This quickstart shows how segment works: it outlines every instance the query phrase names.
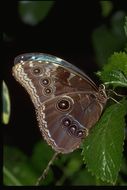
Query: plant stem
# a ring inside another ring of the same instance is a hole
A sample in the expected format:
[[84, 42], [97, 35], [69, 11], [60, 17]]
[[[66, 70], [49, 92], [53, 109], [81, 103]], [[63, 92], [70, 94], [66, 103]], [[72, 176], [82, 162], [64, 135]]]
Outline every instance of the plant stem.
[[47, 166], [40, 177], [38, 178], [36, 184], [34, 185], [38, 186], [39, 185], [41, 180], [44, 179], [46, 178], [44, 177], [46, 177], [48, 172], [50, 168], [50, 167], [56, 158], [59, 153], [57, 152], [55, 152], [53, 156], [49, 162]]

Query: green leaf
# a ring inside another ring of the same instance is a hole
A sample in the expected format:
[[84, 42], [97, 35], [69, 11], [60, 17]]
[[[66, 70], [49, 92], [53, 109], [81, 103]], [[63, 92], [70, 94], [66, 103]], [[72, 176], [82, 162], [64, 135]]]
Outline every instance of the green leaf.
[[105, 61], [106, 63], [108, 57], [112, 54], [118, 45], [116, 44], [119, 42], [117, 42], [115, 37], [105, 25], [101, 26], [99, 28], [95, 29], [92, 35], [93, 43], [93, 45], [97, 61], [100, 65], [105, 64]]
[[[126, 181], [127, 173], [127, 161], [125, 157], [123, 157], [122, 160], [120, 173], [117, 180], [118, 185], [123, 186], [127, 186], [127, 179]], [[125, 151], [126, 151], [126, 150], [125, 149]], [[121, 174], [122, 174], [122, 175], [121, 176]]]
[[116, 12], [111, 19], [111, 25], [109, 28], [106, 24], [105, 26], [104, 24], [99, 27], [95, 29], [92, 35], [93, 45], [96, 56], [97, 61], [100, 66], [104, 65], [107, 61], [108, 57], [112, 55], [114, 52], [115, 51], [119, 51], [122, 49], [124, 49], [126, 40], [125, 33], [123, 28], [124, 24], [124, 19], [126, 14], [124, 12], [120, 11], [118, 12]]
[[8, 124], [9, 123], [10, 115], [10, 101], [9, 92], [6, 84], [3, 80], [2, 87], [2, 95], [3, 107], [2, 120], [4, 124]]
[[14, 175], [13, 172], [4, 166], [3, 168], [4, 180], [4, 184], [7, 185], [13, 185], [20, 186], [24, 184], [20, 184], [22, 183], [18, 180], [17, 176]]
[[47, 145], [47, 143], [40, 141], [37, 143], [36, 143], [33, 149], [32, 158], [31, 156], [31, 161], [33, 165], [36, 169], [36, 170], [40, 171], [44, 170], [49, 161], [52, 157], [54, 153], [52, 149], [51, 150], [50, 146]]
[[126, 36], [127, 38], [127, 15], [125, 18], [125, 23], [124, 28]]
[[104, 66], [102, 71], [97, 73], [97, 74], [105, 84], [109, 84], [115, 87], [119, 86], [123, 87], [127, 87], [127, 54], [125, 52], [121, 52], [119, 53], [115, 53], [108, 59], [108, 63], [105, 65]]
[[127, 161], [124, 156], [122, 159], [121, 169], [121, 173], [122, 171], [127, 177]]
[[59, 158], [54, 161], [54, 164], [59, 167], [62, 167], [64, 165], [68, 165], [69, 162], [74, 158], [79, 162], [81, 163], [81, 159], [80, 155], [81, 149], [78, 149], [69, 154], [66, 154], [59, 156]]
[[112, 17], [111, 20], [111, 24], [112, 28], [111, 26], [111, 31], [116, 37], [120, 37], [121, 38], [116, 40], [120, 41], [119, 40], [121, 41], [122, 44], [122, 42], [125, 43], [126, 37], [125, 39], [125, 34], [124, 29], [125, 19], [126, 13], [122, 11], [120, 11], [116, 12]]
[[102, 11], [102, 15], [105, 17], [107, 17], [111, 12], [113, 8], [113, 5], [111, 1], [100, 1]]
[[127, 100], [121, 101], [119, 105], [118, 103], [112, 105], [106, 109], [103, 115], [99, 121], [96, 125], [92, 130], [88, 137], [84, 140], [84, 145], [82, 153], [84, 162], [85, 162], [87, 166], [89, 171], [90, 171], [98, 178], [109, 183], [110, 183], [114, 184], [116, 182], [119, 170], [120, 170], [122, 155], [123, 148], [124, 134], [125, 121], [124, 117], [127, 112]]
[[34, 170], [32, 166], [28, 160], [28, 159], [21, 151], [16, 148], [7, 146], [4, 146], [4, 155], [3, 159], [4, 163], [3, 170], [3, 177], [4, 185], [15, 185], [19, 186], [24, 185], [34, 185], [36, 181], [38, 176], [36, 172]]
[[72, 181], [73, 179], [72, 184], [75, 185], [95, 185], [96, 184], [96, 180], [95, 176], [92, 176], [90, 172], [89, 173], [87, 169], [82, 169], [84, 170], [79, 171], [78, 176], [77, 178], [77, 174], [73, 176]]
[[66, 169], [65, 167], [64, 172], [65, 176], [70, 177], [71, 176], [78, 171], [82, 163], [80, 158], [78, 156], [77, 158], [75, 157], [76, 158], [72, 157], [74, 158], [70, 159], [66, 166]]
[[[46, 143], [41, 141], [37, 143], [36, 143], [34, 147], [33, 152], [31, 159], [32, 166], [33, 166], [38, 173], [39, 176], [37, 177], [39, 177], [47, 166], [48, 163], [51, 159], [54, 153], [50, 146]], [[46, 185], [53, 181], [53, 173], [50, 167], [47, 177], [46, 175], [46, 179], [43, 181], [43, 185]]]
[[[73, 175], [71, 179], [72, 183], [72, 185], [99, 185], [97, 186], [101, 185], [100, 186], [102, 185], [105, 186], [103, 185], [107, 186], [112, 184], [105, 182], [100, 179], [98, 179], [94, 176], [96, 175], [92, 175], [91, 172], [88, 171], [87, 168], [82, 168], [82, 169]], [[77, 174], [78, 172], [78, 176], [77, 178]]]
[[33, 26], [37, 24], [44, 19], [45, 19], [45, 18], [48, 14], [50, 10], [51, 9], [54, 2], [55, 1], [19, 1], [19, 5], [18, 10], [19, 8], [19, 14], [23, 22], [30, 25], [34, 25]]

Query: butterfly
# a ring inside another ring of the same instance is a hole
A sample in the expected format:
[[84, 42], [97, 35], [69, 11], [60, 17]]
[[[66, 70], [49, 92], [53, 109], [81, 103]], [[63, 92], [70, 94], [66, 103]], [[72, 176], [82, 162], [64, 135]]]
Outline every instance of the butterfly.
[[106, 104], [108, 98], [107, 97], [105, 89], [103, 85], [97, 86], [86, 74], [76, 67], [68, 62], [62, 59], [52, 55], [41, 53], [28, 53], [17, 56], [14, 61], [14, 65], [12, 71], [14, 77], [25, 89], [28, 92], [35, 107], [36, 113], [37, 118], [40, 130], [42, 135], [46, 141], [56, 152], [65, 154], [73, 151], [79, 147], [83, 139], [88, 135], [90, 130], [95, 124], [99, 119]]

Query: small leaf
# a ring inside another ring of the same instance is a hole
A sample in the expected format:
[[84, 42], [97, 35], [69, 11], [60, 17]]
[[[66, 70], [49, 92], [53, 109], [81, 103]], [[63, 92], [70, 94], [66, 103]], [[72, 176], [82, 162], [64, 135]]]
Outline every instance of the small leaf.
[[10, 115], [10, 101], [9, 92], [6, 84], [3, 80], [2, 87], [2, 94], [3, 104], [3, 108], [2, 119], [4, 124], [8, 124], [9, 123]]
[[22, 183], [18, 180], [17, 176], [14, 175], [13, 172], [4, 166], [3, 168], [4, 180], [4, 184], [9, 185], [13, 185], [20, 186], [24, 184], [20, 184]]
[[125, 18], [125, 23], [124, 28], [126, 36], [127, 38], [127, 15]]
[[34, 167], [39, 171], [43, 171], [46, 167], [49, 161], [52, 157], [54, 153], [53, 154], [53, 150], [47, 145], [47, 143], [41, 141], [37, 143], [36, 143], [34, 147], [33, 152], [31, 159], [31, 161]]
[[19, 186], [24, 185], [34, 185], [38, 177], [31, 164], [28, 160], [27, 156], [25, 156], [25, 154], [18, 149], [13, 147], [5, 146], [4, 147], [4, 155], [3, 159], [4, 163], [3, 170], [3, 177], [4, 185], [15, 185]]
[[99, 65], [105, 64], [105, 61], [106, 63], [108, 57], [112, 55], [111, 54], [115, 51], [113, 50], [119, 50], [116, 48], [120, 45], [118, 45], [119, 41], [116, 41], [116, 38], [104, 24], [103, 26], [101, 26], [95, 29], [92, 35], [93, 45], [96, 56], [97, 61]]
[[70, 177], [71, 176], [78, 171], [80, 167], [82, 162], [81, 161], [78, 157], [76, 158], [72, 158], [67, 164], [65, 170], [64, 168], [64, 172], [65, 176]]
[[[47, 143], [41, 141], [37, 143], [36, 143], [34, 147], [33, 152], [31, 159], [31, 162], [34, 169], [35, 167], [35, 169], [38, 173], [38, 177], [42, 174], [44, 170], [47, 166], [48, 163], [51, 159], [54, 153], [50, 146], [48, 145], [47, 144]], [[43, 185], [47, 185], [53, 181], [53, 173], [50, 167], [48, 174], [45, 179], [45, 180], [42, 181]]]
[[79, 171], [78, 176], [77, 178], [77, 174], [73, 176], [72, 180], [73, 178], [72, 184], [75, 185], [95, 185], [96, 184], [96, 180], [95, 176], [92, 176], [90, 172], [89, 173], [87, 169], [82, 169], [84, 170]]
[[33, 25], [33, 26], [37, 24], [45, 18], [49, 12], [54, 2], [52, 1], [19, 1], [19, 13], [21, 18], [24, 23], [31, 25]]
[[94, 30], [92, 35], [93, 45], [95, 52], [98, 64], [100, 64], [100, 66], [104, 65], [107, 61], [108, 57], [112, 55], [114, 52], [115, 51], [119, 51], [125, 47], [125, 43], [126, 39], [124, 29], [123, 30], [124, 23], [124, 19], [126, 14], [123, 12], [122, 11], [118, 11], [112, 16], [111, 21], [111, 27], [109, 27], [106, 25], [104, 25], [104, 24]]
[[67, 164], [71, 161], [69, 160], [72, 160], [72, 158], [74, 158], [79, 162], [81, 163], [81, 157], [79, 155], [81, 151], [81, 149], [78, 149], [69, 154], [65, 154], [61, 156], [59, 156], [59, 158], [54, 161], [54, 164], [59, 167], [61, 168], [63, 165], [69, 165]]
[[124, 26], [126, 13], [122, 11], [119, 11], [117, 12], [112, 16], [111, 21], [112, 29], [111, 27], [111, 32], [118, 37], [122, 38], [120, 40], [125, 43], [125, 41], [126, 37], [125, 39]]
[[97, 74], [105, 84], [109, 84], [115, 87], [119, 86], [123, 87], [127, 87], [127, 54], [125, 52], [121, 52], [119, 53], [115, 53], [108, 59], [108, 63], [105, 65], [104, 66], [102, 71], [97, 73]]
[[102, 15], [105, 17], [107, 17], [111, 12], [113, 8], [113, 5], [111, 1], [100, 1], [102, 11]]
[[98, 178], [104, 181], [111, 183], [115, 183], [120, 169], [122, 156], [123, 147], [124, 135], [125, 120], [124, 117], [127, 112], [127, 101], [125, 100], [124, 100], [119, 103], [121, 104], [114, 104], [107, 108], [104, 113], [100, 120], [92, 130], [88, 137], [86, 139], [85, 138], [83, 152], [82, 150], [83, 159], [87, 166], [89, 171], [90, 171]]
[[[121, 186], [127, 186], [127, 179], [126, 181], [127, 175], [127, 161], [125, 157], [122, 158], [121, 169], [117, 180], [117, 184], [119, 184]], [[126, 150], [125, 149], [125, 151], [126, 151]]]

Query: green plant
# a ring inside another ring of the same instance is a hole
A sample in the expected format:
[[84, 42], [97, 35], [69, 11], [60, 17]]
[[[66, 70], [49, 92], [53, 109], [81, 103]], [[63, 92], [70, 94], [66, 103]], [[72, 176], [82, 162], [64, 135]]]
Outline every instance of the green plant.
[[[125, 131], [127, 128], [125, 121], [125, 116], [127, 113], [127, 102], [126, 97], [123, 97], [118, 104], [112, 100], [109, 100], [106, 108], [104, 111], [102, 116], [97, 124], [93, 128], [89, 136], [84, 141], [80, 149], [75, 151], [71, 154], [59, 156], [55, 161], [46, 178], [41, 184], [42, 185], [93, 185], [127, 185], [127, 183], [124, 179], [121, 174], [127, 175], [127, 156], [126, 158], [123, 144], [126, 140]], [[109, 29], [104, 25], [96, 29], [93, 33], [93, 45], [95, 49], [96, 57], [100, 67], [100, 71], [97, 72], [97, 74], [105, 85], [107, 89], [112, 89], [118, 92], [127, 88], [127, 48], [125, 42], [127, 34], [127, 16], [124, 26], [126, 37], [123, 32], [123, 19], [126, 13], [116, 13], [111, 20], [111, 28]], [[12, 185], [16, 186], [31, 185], [35, 185], [37, 179], [42, 173], [54, 153], [49, 146], [44, 142], [42, 141], [35, 144], [31, 156], [26, 155], [23, 151], [18, 148], [4, 145], [3, 164], [3, 179], [4, 185]], [[10, 112], [10, 102], [7, 87], [3, 82], [3, 123], [7, 124], [9, 122]], [[28, 20], [24, 20], [26, 12], [25, 4], [19, 4], [20, 15], [25, 23], [34, 25], [46, 16], [40, 14], [36, 14], [36, 10], [30, 7], [31, 11], [34, 11], [35, 17], [35, 21]], [[107, 7], [103, 12], [104, 16], [108, 16], [112, 8], [112, 4], [106, 4], [102, 2], [103, 8]], [[48, 9], [44, 12], [46, 15], [51, 6], [49, 5]]]

